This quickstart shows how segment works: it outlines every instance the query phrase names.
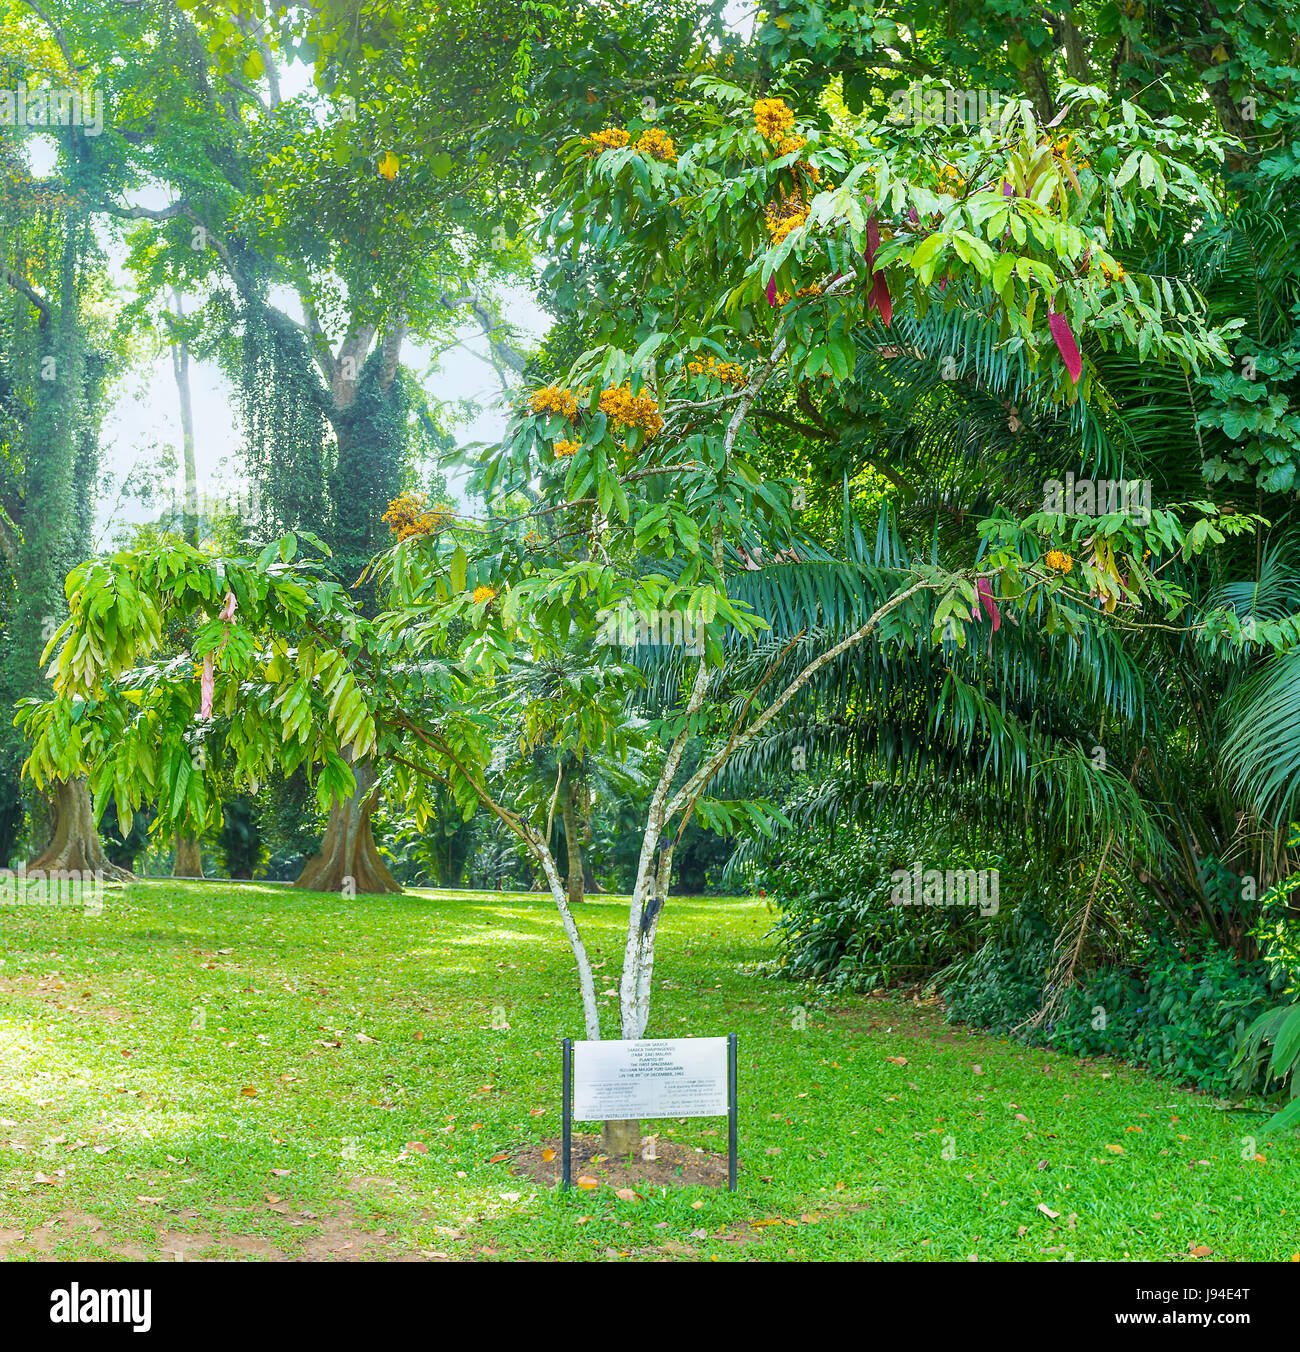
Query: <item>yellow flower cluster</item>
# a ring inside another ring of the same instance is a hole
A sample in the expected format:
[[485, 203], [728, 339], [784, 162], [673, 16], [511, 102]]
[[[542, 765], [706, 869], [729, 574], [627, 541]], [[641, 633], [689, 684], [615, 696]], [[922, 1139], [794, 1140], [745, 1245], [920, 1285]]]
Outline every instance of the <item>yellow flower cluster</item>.
[[1073, 570], [1073, 560], [1069, 555], [1057, 550], [1052, 550], [1045, 556], [1045, 562], [1048, 568], [1066, 575]]
[[1101, 271], [1105, 282], [1109, 284], [1123, 281], [1127, 275], [1125, 269], [1117, 262], [1114, 272], [1104, 263], [1100, 264]]
[[635, 149], [642, 155], [667, 163], [676, 163], [677, 155], [673, 140], [658, 128], [649, 128], [642, 133], [636, 143]]
[[777, 290], [777, 305], [784, 306], [793, 299], [817, 296], [822, 295], [822, 287], [818, 284], [813, 284], [806, 286], [800, 287], [793, 293], [787, 290]]
[[744, 367], [737, 363], [722, 360], [711, 354], [707, 354], [706, 359], [694, 358], [687, 363], [687, 370], [693, 374], [712, 377], [739, 389], [748, 383], [748, 377]]
[[578, 416], [578, 403], [571, 392], [552, 385], [536, 391], [531, 397], [530, 408], [533, 413], [551, 413], [572, 421]]
[[391, 501], [382, 519], [399, 542], [417, 536], [433, 533], [450, 524], [454, 519], [451, 514], [443, 511], [429, 511], [427, 507], [428, 500], [425, 494], [407, 491]]
[[486, 585], [480, 585], [475, 588], [473, 595], [473, 599], [474, 603], [479, 604], [491, 601], [495, 599], [498, 593], [493, 587]]
[[586, 149], [587, 156], [594, 156], [608, 150], [624, 148], [630, 143], [630, 134], [624, 129], [610, 127], [583, 138], [581, 143]]
[[939, 191], [950, 193], [955, 196], [962, 192], [966, 185], [966, 179], [953, 166], [943, 165], [938, 169], [937, 180]]
[[576, 454], [581, 448], [581, 442], [564, 439], [556, 441], [553, 448], [554, 454], [558, 457], [567, 457]]
[[1077, 168], [1088, 168], [1089, 161], [1084, 158], [1076, 161], [1072, 160], [1070, 153], [1071, 134], [1066, 135], [1052, 144], [1052, 156], [1062, 168], [1069, 166]]
[[647, 439], [656, 436], [663, 426], [663, 420], [653, 399], [645, 395], [633, 395], [629, 383], [621, 387], [612, 387], [602, 392], [599, 399], [599, 406], [613, 422], [625, 428], [640, 428], [646, 433]]
[[759, 99], [753, 106], [754, 119], [756, 128], [765, 139], [771, 141], [781, 141], [794, 125], [794, 113], [785, 103], [782, 98]]
[[791, 231], [805, 224], [809, 213], [808, 204], [800, 197], [784, 194], [779, 198], [765, 207], [765, 216], [768, 230], [773, 244], [781, 243]]

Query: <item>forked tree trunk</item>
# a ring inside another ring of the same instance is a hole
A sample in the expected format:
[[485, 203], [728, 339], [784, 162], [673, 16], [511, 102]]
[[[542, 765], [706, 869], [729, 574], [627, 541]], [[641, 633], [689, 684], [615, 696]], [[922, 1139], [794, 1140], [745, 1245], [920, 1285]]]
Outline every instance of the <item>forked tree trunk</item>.
[[175, 858], [172, 876], [180, 878], [204, 878], [200, 840], [196, 836], [179, 834], [174, 838]]
[[107, 856], [95, 826], [92, 802], [86, 779], [79, 777], [52, 785], [55, 824], [53, 838], [39, 857], [28, 864], [28, 872], [73, 872], [99, 874], [111, 881], [134, 881], [134, 875], [112, 863]]
[[332, 804], [327, 828], [319, 850], [305, 865], [295, 885], [308, 890], [342, 892], [349, 888], [357, 893], [385, 894], [403, 892], [402, 887], [394, 878], [379, 854], [370, 825], [377, 776], [369, 760], [353, 765], [357, 786], [352, 796]]

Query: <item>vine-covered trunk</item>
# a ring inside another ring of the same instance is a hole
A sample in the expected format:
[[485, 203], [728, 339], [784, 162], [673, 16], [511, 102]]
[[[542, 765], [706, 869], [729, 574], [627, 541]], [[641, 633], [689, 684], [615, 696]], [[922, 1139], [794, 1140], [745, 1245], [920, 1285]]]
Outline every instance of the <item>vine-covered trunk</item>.
[[175, 838], [175, 859], [172, 876], [180, 878], [204, 878], [200, 840], [196, 836], [179, 834]]
[[330, 811], [328, 825], [319, 850], [305, 865], [295, 885], [308, 890], [381, 894], [402, 892], [402, 887], [393, 877], [380, 855], [372, 833], [371, 820], [377, 776], [370, 760], [353, 765], [357, 786], [349, 798], [334, 803]]
[[56, 820], [53, 838], [43, 852], [27, 866], [29, 874], [39, 870], [47, 873], [70, 872], [97, 874], [114, 881], [133, 881], [133, 875], [115, 865], [108, 859], [95, 826], [92, 802], [86, 780], [79, 777], [52, 785], [52, 796]]

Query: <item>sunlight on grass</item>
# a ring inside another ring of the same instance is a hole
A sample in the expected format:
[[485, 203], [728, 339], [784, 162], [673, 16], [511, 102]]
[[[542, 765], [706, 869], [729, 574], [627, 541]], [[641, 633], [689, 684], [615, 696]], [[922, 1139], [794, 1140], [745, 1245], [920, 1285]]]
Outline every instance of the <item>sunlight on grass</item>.
[[[755, 977], [770, 917], [762, 902], [711, 898], [674, 901], [665, 921], [649, 1036], [740, 1034], [741, 1191], [646, 1187], [629, 1203], [605, 1189], [562, 1196], [509, 1173], [512, 1151], [559, 1135], [559, 1038], [584, 1035], [572, 959], [547, 895], [437, 892], [351, 900], [278, 889], [152, 881], [133, 886], [98, 918], [71, 918], [48, 907], [7, 911], [0, 993], [0, 1117], [0, 1228], [24, 1233], [66, 1211], [101, 1220], [101, 1240], [55, 1225], [59, 1257], [168, 1253], [186, 1233], [230, 1256], [253, 1257], [400, 1252], [598, 1258], [616, 1254], [734, 1258], [1179, 1258], [1201, 1243], [1223, 1258], [1287, 1258], [1294, 1249], [1294, 1140], [1271, 1143], [1246, 1162], [1242, 1143], [1264, 1120], [1115, 1063], [1084, 1062], [949, 1028], [936, 1011], [879, 999], [826, 999], [818, 992]], [[602, 990], [616, 984], [626, 930], [625, 902], [603, 897], [578, 913]], [[663, 1139], [715, 1151], [726, 1148], [724, 1121], [644, 1123]], [[615, 1032], [616, 1001], [604, 999], [606, 1032]]]

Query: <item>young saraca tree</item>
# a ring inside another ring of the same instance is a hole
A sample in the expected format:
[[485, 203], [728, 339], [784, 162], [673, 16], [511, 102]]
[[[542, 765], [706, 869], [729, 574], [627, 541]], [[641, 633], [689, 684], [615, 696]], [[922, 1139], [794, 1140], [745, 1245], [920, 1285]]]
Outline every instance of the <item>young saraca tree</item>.
[[[1009, 513], [985, 526], [980, 554], [958, 569], [914, 560], [864, 576], [872, 612], [851, 630], [765, 636], [769, 623], [730, 595], [729, 582], [746, 561], [797, 549], [787, 485], [762, 481], [746, 456], [759, 400], [798, 399], [813, 379], [832, 389], [852, 376], [855, 331], [890, 319], [894, 296], [934, 304], [925, 270], [942, 261], [950, 287], [1007, 316], [1009, 341], [1059, 345], [1071, 369], [1051, 386], [1059, 399], [1079, 389], [1065, 326], [1035, 320], [1035, 297], [1051, 301], [1060, 269], [1091, 246], [1083, 227], [1051, 215], [1075, 208], [1056, 158], [1025, 142], [1012, 173], [1014, 197], [995, 188], [975, 203], [913, 184], [875, 150], [844, 142], [831, 154], [842, 185], [806, 201], [814, 168], [784, 103], [761, 100], [751, 125], [714, 128], [680, 159], [666, 136], [596, 137], [575, 152], [570, 189], [576, 238], [599, 238], [635, 279], [675, 272], [672, 322], [645, 323], [650, 304], [628, 283], [629, 329], [579, 359], [565, 381], [534, 392], [482, 474], [491, 510], [483, 521], [454, 520], [399, 499], [387, 517], [399, 541], [372, 566], [382, 610], [371, 620], [287, 538], [254, 559], [214, 559], [179, 543], [82, 565], [69, 579], [70, 620], [54, 641], [56, 700], [27, 708], [35, 779], [88, 770], [102, 805], [111, 791], [125, 820], [146, 795], [160, 802], [160, 829], [198, 829], [213, 808], [197, 743], [255, 784], [278, 768], [317, 770], [321, 804], [354, 791], [352, 764], [366, 758], [380, 770], [376, 785], [422, 819], [433, 814], [433, 785], [443, 784], [463, 811], [488, 810], [525, 844], [545, 878], [575, 959], [587, 1037], [602, 1036], [594, 975], [550, 844], [559, 791], [537, 794], [531, 756], [487, 773], [502, 700], [524, 669], [557, 673], [519, 719], [521, 750], [550, 749], [558, 767], [593, 754], [619, 765], [657, 741], [663, 759], [645, 808], [619, 991], [619, 1033], [639, 1039], [648, 1028], [656, 938], [670, 891], [674, 846], [692, 817], [723, 830], [742, 820], [770, 823], [773, 810], [761, 801], [718, 802], [708, 792], [719, 773], [859, 644], [921, 645], [1034, 608], [1071, 625], [1168, 622], [1188, 600], [1160, 574], [1168, 561], [1254, 523], [1155, 508], [1145, 524], [1121, 513], [1093, 522]], [[1138, 342], [1194, 363], [1221, 354], [1223, 341], [1186, 313], [1155, 309], [1149, 288], [1108, 290], [1090, 281], [1067, 302], [1075, 326], [1140, 323]], [[886, 244], [866, 192], [869, 150], [875, 194], [961, 221], [920, 261], [902, 229]], [[642, 640], [679, 644], [681, 679], [637, 719], [647, 668]], [[171, 664], [147, 664], [166, 618], [199, 610], [207, 616], [190, 655]], [[729, 357], [713, 317], [729, 308], [756, 357]], [[606, 1123], [606, 1148], [625, 1153], [640, 1139], [638, 1123]], [[911, 279], [901, 286], [882, 271], [889, 259]], [[811, 276], [804, 296], [779, 296]]]

